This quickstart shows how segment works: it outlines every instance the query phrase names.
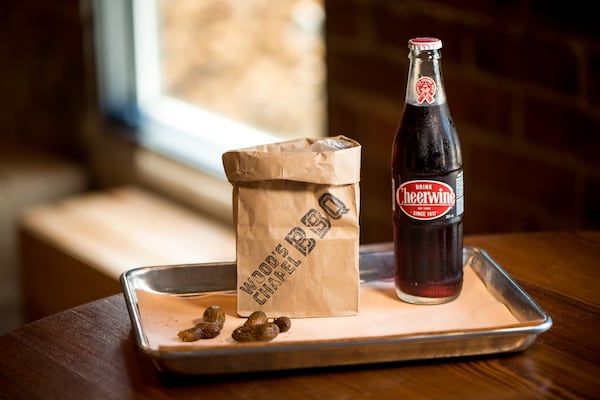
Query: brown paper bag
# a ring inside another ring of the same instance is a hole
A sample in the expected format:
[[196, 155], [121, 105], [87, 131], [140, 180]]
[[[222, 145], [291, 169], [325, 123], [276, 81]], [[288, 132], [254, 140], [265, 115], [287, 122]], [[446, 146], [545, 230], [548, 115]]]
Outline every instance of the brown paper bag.
[[240, 316], [247, 316], [257, 310], [263, 310], [268, 316], [309, 317], [344, 316], [357, 314], [359, 301], [359, 190], [361, 145], [355, 141], [343, 136], [325, 138], [294, 140], [225, 152], [222, 158], [227, 177], [233, 186], [233, 206], [236, 229], [237, 295], [237, 310]]

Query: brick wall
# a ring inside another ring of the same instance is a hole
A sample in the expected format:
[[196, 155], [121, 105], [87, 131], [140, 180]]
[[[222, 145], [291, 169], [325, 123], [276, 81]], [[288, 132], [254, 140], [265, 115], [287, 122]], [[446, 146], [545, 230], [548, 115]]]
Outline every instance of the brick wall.
[[539, 0], [521, 1], [512, 0], [482, 1], [457, 0], [433, 1], [361, 0], [326, 0], [326, 29], [328, 76], [328, 113], [330, 134], [347, 134], [363, 144], [361, 224], [363, 242], [391, 240], [391, 203], [390, 148], [403, 105], [407, 73], [407, 40], [415, 36], [437, 36], [443, 40], [443, 70], [448, 101], [461, 139], [465, 169], [466, 210], [465, 233], [584, 228], [600, 228], [600, 87], [600, 30], [594, 16], [583, 1], [570, 2], [568, 7], [562, 3]]
[[90, 99], [91, 88], [87, 86], [90, 81], [85, 62], [82, 12], [79, 0], [68, 0], [56, 2], [49, 2], [30, 0], [10, 0], [4, 2], [0, 18], [0, 147], [35, 148], [78, 161], [83, 159], [81, 131], [81, 121], [93, 99]]

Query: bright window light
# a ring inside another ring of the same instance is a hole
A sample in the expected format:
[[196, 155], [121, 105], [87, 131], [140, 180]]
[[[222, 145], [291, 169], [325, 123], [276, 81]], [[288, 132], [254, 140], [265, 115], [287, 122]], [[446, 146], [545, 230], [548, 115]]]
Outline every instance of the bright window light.
[[222, 177], [221, 154], [227, 150], [300, 137], [324, 136], [325, 132], [325, 53], [323, 35], [324, 14], [322, 0], [96, 0], [94, 4], [101, 101], [105, 114], [135, 127], [134, 139], [144, 146]]

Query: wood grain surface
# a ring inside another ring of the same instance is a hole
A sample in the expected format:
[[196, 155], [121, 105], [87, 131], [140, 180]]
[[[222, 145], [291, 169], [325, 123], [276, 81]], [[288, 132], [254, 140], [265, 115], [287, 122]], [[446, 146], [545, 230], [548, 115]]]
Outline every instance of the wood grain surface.
[[37, 320], [0, 337], [0, 398], [17, 399], [170, 399], [205, 398], [209, 399], [268, 398], [301, 399], [377, 399], [452, 398], [467, 399], [574, 398], [591, 399], [600, 397], [600, 252], [600, 232], [540, 232], [465, 237], [465, 245], [481, 247], [488, 252], [553, 319], [554, 327], [539, 336], [529, 349], [515, 354], [357, 366], [205, 377], [185, 377], [161, 374], [137, 348], [131, 333], [131, 326], [123, 296], [118, 294]]

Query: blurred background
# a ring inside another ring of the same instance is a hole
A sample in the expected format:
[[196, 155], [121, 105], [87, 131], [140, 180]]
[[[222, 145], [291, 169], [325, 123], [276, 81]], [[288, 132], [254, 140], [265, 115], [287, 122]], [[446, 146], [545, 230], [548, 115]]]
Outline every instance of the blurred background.
[[[157, 15], [159, 36], [133, 35], [142, 45], [157, 40], [161, 93], [239, 121], [280, 138], [344, 134], [362, 143], [361, 202], [361, 244], [391, 240], [389, 151], [403, 105], [407, 70], [407, 40], [416, 36], [435, 36], [443, 39], [443, 70], [448, 101], [462, 142], [466, 193], [465, 234], [600, 228], [600, 28], [583, 1], [567, 3], [532, 0], [475, 1], [329, 0], [249, 1], [165, 0], [139, 2]], [[214, 167], [203, 172], [205, 157], [221, 156], [207, 144], [194, 144], [186, 157], [151, 144], [142, 133], [145, 109], [137, 106], [119, 113], [106, 106], [105, 56], [117, 64], [135, 50], [112, 53], [112, 46], [121, 43], [118, 35], [98, 48], [99, 23], [108, 31], [128, 31], [126, 22], [143, 12], [127, 0], [108, 2], [125, 4], [128, 13], [119, 24], [114, 14], [99, 20], [99, 5], [91, 0], [50, 2], [5, 0], [0, 18], [0, 307], [0, 334], [27, 321], [119, 290], [118, 273], [135, 265], [218, 260], [232, 255], [230, 187]], [[138, 58], [136, 67], [121, 70], [125, 86], [153, 69]], [[147, 206], [148, 213], [123, 212], [124, 202], [134, 210]], [[242, 148], [243, 140], [226, 139], [229, 148]], [[174, 230], [173, 225], [182, 226], [195, 223], [194, 228]], [[106, 222], [118, 214], [119, 224]], [[88, 218], [93, 204], [96, 219]], [[223, 252], [214, 252], [225, 241]], [[138, 102], [141, 90], [132, 96]]]

